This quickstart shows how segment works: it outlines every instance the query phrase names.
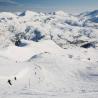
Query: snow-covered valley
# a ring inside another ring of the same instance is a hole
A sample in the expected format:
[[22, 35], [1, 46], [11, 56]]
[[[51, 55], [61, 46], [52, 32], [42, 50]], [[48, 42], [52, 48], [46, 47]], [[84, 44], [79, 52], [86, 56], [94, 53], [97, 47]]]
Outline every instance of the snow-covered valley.
[[78, 15], [74, 15], [68, 14], [62, 11], [58, 11], [53, 13], [45, 14], [47, 13], [39, 13], [31, 11], [20, 12], [13, 14], [14, 13], [4, 12], [0, 13], [0, 98], [97, 98], [98, 94], [98, 30], [98, 10], [95, 11], [82, 13]]

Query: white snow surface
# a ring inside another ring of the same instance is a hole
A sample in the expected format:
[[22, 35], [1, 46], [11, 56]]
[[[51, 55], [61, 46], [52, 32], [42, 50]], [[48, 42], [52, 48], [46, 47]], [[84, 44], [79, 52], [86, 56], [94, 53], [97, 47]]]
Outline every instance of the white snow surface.
[[[54, 13], [48, 14], [43, 13], [39, 13], [31, 11], [20, 12], [16, 14], [5, 12], [0, 13], [0, 98], [97, 98], [98, 96], [98, 30], [97, 32], [98, 26], [97, 21], [91, 21], [92, 17], [94, 19], [97, 13], [97, 10], [92, 12], [86, 12], [76, 16], [74, 15], [68, 14], [62, 11], [58, 11]], [[80, 46], [87, 44], [90, 42], [91, 46], [86, 48]], [[15, 42], [17, 39], [21, 41], [20, 45], [15, 45]], [[10, 83], [7, 81], [10, 80]]]

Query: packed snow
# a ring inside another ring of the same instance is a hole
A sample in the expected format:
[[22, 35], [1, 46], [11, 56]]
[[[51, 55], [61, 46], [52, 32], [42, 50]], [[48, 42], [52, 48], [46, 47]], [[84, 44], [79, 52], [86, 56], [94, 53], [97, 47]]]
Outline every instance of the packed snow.
[[14, 14], [9, 12], [1, 12], [0, 15], [0, 98], [66, 98], [97, 98], [98, 94], [98, 30], [97, 32], [98, 26], [98, 11], [96, 10], [91, 12], [87, 12], [81, 13], [77, 15], [68, 14], [63, 11], [59, 11], [51, 13], [39, 13], [27, 10], [29, 11], [19, 12]]

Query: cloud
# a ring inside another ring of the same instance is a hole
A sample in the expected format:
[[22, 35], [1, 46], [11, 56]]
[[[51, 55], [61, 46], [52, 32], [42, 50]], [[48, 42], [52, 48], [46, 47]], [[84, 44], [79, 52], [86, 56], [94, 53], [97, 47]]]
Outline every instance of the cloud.
[[3, 1], [5, 0], [0, 0], [0, 6], [14, 6], [19, 4], [15, 1], [13, 0], [7, 0]]

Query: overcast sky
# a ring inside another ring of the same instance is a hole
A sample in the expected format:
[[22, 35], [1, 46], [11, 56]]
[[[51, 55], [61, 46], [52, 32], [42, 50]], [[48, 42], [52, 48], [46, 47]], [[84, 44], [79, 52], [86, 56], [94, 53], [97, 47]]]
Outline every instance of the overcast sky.
[[74, 13], [81, 12], [89, 10], [93, 10], [98, 9], [98, 0], [0, 0], [0, 11], [11, 11], [9, 12], [18, 11], [30, 10], [39, 11], [50, 11], [59, 10], [63, 10], [70, 13]]

